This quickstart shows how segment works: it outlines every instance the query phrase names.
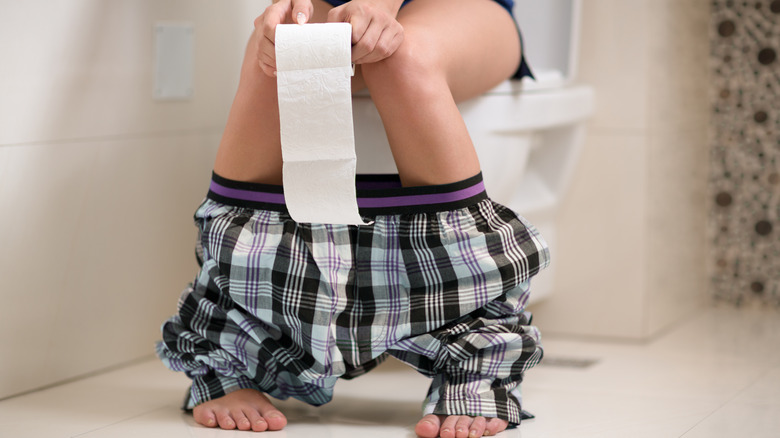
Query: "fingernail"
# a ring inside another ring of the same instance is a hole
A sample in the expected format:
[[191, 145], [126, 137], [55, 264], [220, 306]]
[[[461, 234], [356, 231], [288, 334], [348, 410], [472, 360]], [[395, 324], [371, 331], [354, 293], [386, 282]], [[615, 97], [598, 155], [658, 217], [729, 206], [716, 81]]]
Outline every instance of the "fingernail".
[[299, 12], [296, 17], [297, 23], [300, 24], [305, 24], [306, 22], [306, 16], [303, 12]]

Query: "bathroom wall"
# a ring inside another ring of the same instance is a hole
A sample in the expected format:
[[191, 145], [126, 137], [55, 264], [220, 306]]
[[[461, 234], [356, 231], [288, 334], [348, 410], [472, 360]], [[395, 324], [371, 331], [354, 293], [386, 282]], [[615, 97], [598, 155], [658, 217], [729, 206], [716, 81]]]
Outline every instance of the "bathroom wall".
[[711, 169], [708, 206], [710, 215], [709, 238], [712, 250], [707, 260], [714, 297], [719, 301], [735, 305], [758, 305], [780, 307], [780, 78], [778, 74], [780, 67], [780, 0], [766, 1], [734, 1], [712, 0], [712, 20], [710, 26], [712, 83], [710, 96], [713, 122], [711, 126], [712, 146], [710, 155]]
[[635, 340], [643, 340], [696, 313], [706, 302], [706, 217], [708, 145], [709, 5], [708, 0], [584, 0], [578, 82], [594, 86], [598, 108], [589, 123], [587, 140], [568, 195], [564, 198], [558, 221], [558, 253], [551, 255], [558, 268], [554, 295], [531, 308], [543, 334]]
[[[216, 147], [236, 85], [244, 46], [254, 18], [268, 2], [188, 0], [29, 0], [22, 2], [4, 2], [0, 16], [0, 346], [0, 398], [151, 355], [161, 322], [174, 312], [179, 293], [195, 273], [193, 212], [205, 193]], [[194, 25], [194, 85], [191, 99], [159, 102], [153, 99], [154, 24], [159, 21], [183, 21]]]
[[[150, 0], [32, 0], [5, 3], [0, 19], [0, 309], [0, 398], [152, 355], [160, 323], [173, 312], [180, 291], [194, 275], [192, 212], [205, 192], [216, 147], [236, 85], [239, 64], [253, 16], [262, 11], [268, 1]], [[589, 126], [589, 137], [559, 221], [558, 284], [554, 296], [533, 308], [544, 333], [642, 339], [693, 313], [703, 303], [705, 254], [707, 73], [709, 3], [705, 0], [588, 0], [584, 2], [583, 33], [579, 81], [595, 86], [599, 108]], [[194, 92], [190, 100], [164, 101], [153, 100], [153, 25], [160, 20], [192, 22], [195, 30]]]

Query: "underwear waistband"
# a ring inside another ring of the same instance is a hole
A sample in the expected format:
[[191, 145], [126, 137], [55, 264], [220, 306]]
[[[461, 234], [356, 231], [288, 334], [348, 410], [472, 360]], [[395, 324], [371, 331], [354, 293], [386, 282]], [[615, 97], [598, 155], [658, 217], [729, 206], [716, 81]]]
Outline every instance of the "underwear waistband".
[[[356, 179], [356, 188], [358, 208], [361, 215], [367, 216], [426, 213], [456, 210], [476, 204], [487, 198], [481, 172], [473, 177], [457, 182], [439, 185], [403, 187], [397, 174], [357, 174]], [[284, 196], [283, 186], [266, 184], [243, 182], [228, 179], [212, 172], [212, 178], [207, 198], [228, 205], [246, 208], [266, 210], [287, 213]]]

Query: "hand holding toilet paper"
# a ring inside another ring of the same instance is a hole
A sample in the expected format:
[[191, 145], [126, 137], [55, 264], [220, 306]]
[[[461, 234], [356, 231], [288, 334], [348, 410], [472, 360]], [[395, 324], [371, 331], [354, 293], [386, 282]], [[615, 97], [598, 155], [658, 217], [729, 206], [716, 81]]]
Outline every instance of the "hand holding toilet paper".
[[277, 25], [275, 40], [277, 79], [283, 165], [283, 183], [285, 199], [289, 213], [296, 222], [365, 225], [358, 212], [355, 184], [356, 160], [352, 113], [351, 78], [353, 71], [351, 60], [351, 25], [347, 23], [300, 24]]

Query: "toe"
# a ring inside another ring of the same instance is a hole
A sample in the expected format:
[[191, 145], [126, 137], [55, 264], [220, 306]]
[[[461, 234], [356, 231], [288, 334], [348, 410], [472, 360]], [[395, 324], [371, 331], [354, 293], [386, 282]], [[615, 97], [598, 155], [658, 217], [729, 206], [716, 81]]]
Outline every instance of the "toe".
[[508, 425], [507, 421], [496, 418], [492, 418], [487, 422], [485, 434], [491, 436], [495, 435], [505, 430]]
[[233, 409], [230, 414], [231, 417], [234, 421], [236, 425], [237, 429], [244, 431], [251, 430], [251, 424], [249, 420], [241, 409]]
[[441, 423], [440, 419], [437, 415], [429, 414], [422, 418], [417, 424], [415, 428], [415, 432], [419, 437], [426, 438], [435, 438], [439, 435], [439, 431]]
[[285, 416], [280, 412], [275, 410], [268, 413], [264, 414], [264, 418], [265, 418], [268, 425], [268, 429], [274, 431], [283, 429], [287, 424], [287, 420]]
[[475, 418], [471, 424], [469, 431], [468, 438], [477, 438], [482, 437], [485, 431], [486, 426], [487, 422], [485, 418], [480, 416]]
[[193, 417], [196, 422], [206, 427], [212, 428], [217, 426], [216, 416], [213, 410], [205, 408], [201, 406], [197, 406], [193, 411]]
[[251, 409], [245, 409], [244, 413], [251, 424], [251, 429], [256, 432], [262, 432], [268, 430], [268, 424], [258, 411], [250, 408]]
[[278, 410], [263, 396], [263, 400], [258, 403], [257, 408], [258, 412], [262, 415], [268, 425], [268, 429], [273, 431], [280, 430], [286, 426], [287, 420], [285, 416]]
[[440, 438], [455, 438], [455, 427], [459, 418], [458, 416], [449, 416], [444, 419], [441, 426], [440, 433]]
[[470, 427], [473, 421], [473, 418], [468, 416], [459, 416], [455, 426], [455, 438], [467, 438], [469, 433]]
[[227, 430], [231, 430], [236, 428], [236, 424], [230, 414], [229, 410], [224, 410], [216, 412], [217, 421], [220, 428]]

